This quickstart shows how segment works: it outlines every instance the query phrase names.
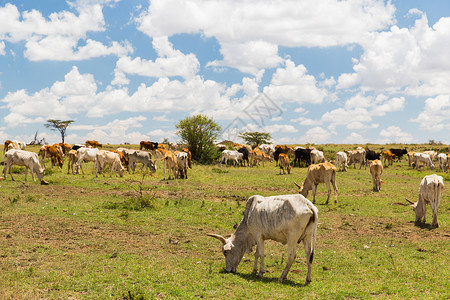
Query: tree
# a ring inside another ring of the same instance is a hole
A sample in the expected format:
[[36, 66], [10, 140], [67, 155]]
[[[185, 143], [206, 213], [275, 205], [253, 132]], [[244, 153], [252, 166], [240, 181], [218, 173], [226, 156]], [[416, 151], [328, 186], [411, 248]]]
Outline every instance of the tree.
[[62, 140], [62, 143], [64, 143], [65, 138], [65, 134], [67, 127], [75, 120], [68, 120], [64, 121], [51, 119], [48, 119], [46, 124], [43, 125], [47, 128], [49, 128], [52, 130], [57, 130], [60, 132]]
[[182, 142], [188, 144], [188, 147], [191, 152], [193, 159], [198, 161], [201, 163], [211, 163], [217, 156], [217, 150], [214, 143], [220, 133], [221, 127], [211, 118], [205, 115], [193, 115], [195, 116], [188, 117], [182, 120], [176, 125], [177, 135], [181, 138]]
[[268, 143], [268, 141], [272, 138], [270, 134], [269, 133], [259, 132], [245, 132], [241, 134], [238, 136], [245, 140], [247, 144], [254, 145], [254, 144], [259, 145]]

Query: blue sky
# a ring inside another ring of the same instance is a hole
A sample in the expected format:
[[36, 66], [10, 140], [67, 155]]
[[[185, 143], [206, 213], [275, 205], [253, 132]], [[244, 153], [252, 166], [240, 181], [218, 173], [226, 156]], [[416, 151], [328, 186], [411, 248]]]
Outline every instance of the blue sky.
[[237, 140], [236, 133], [247, 131], [262, 131], [271, 133], [274, 143], [282, 144], [329, 143], [425, 143], [432, 140], [450, 143], [450, 0], [394, 0], [390, 1], [362, 0], [339, 1], [335, 0], [232, 1], [168, 0], [146, 1], [137, 0], [9, 1], [1, 0], [0, 8], [0, 140], [15, 139], [30, 142], [35, 134], [51, 143], [60, 141], [59, 133], [42, 126], [47, 119], [76, 120], [67, 130], [66, 142], [79, 143], [89, 139], [111, 144], [138, 143], [142, 140], [161, 141], [165, 138], [177, 142], [175, 124], [185, 117], [200, 113], [209, 115], [224, 128], [221, 138]]

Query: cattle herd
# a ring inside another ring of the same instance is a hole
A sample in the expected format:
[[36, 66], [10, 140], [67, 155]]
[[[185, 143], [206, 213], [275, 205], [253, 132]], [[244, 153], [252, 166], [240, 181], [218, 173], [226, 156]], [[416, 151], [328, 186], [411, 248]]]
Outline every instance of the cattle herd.
[[[265, 144], [257, 146], [241, 145], [232, 143], [231, 145], [217, 144], [217, 148], [221, 153], [219, 161], [220, 166], [231, 164], [238, 166], [258, 167], [266, 162], [275, 162], [283, 175], [291, 173], [292, 167], [308, 167], [306, 178], [302, 184], [295, 183], [298, 188], [298, 194], [267, 197], [253, 196], [248, 199], [242, 220], [233, 235], [227, 239], [217, 234], [208, 234], [222, 242], [222, 251], [225, 256], [226, 272], [235, 272], [245, 252], [250, 251], [256, 244], [255, 260], [253, 272], [263, 277], [264, 269], [264, 241], [268, 238], [288, 245], [288, 258], [286, 267], [279, 280], [285, 279], [296, 256], [296, 244], [303, 240], [307, 257], [308, 271], [305, 284], [311, 282], [311, 264], [313, 260], [318, 218], [318, 211], [314, 204], [318, 185], [323, 182], [328, 189], [327, 205], [333, 187], [336, 204], [338, 190], [336, 182], [336, 171], [347, 172], [349, 167], [368, 168], [372, 177], [373, 191], [378, 193], [381, 189], [383, 169], [407, 156], [409, 167], [413, 169], [427, 168], [433, 171], [436, 161], [441, 172], [448, 172], [449, 168], [450, 155], [429, 151], [418, 153], [404, 149], [391, 149], [386, 151], [376, 152], [367, 148], [359, 147], [355, 150], [339, 151], [327, 162], [323, 152], [313, 147], [291, 147], [279, 145]], [[164, 180], [168, 179], [188, 179], [188, 169], [192, 168], [191, 153], [186, 147], [181, 149], [175, 144], [164, 145], [154, 142], [140, 141], [140, 149], [119, 148], [115, 150], [102, 150], [102, 145], [96, 141], [87, 141], [83, 144], [70, 145], [66, 143], [42, 146], [38, 153], [26, 151], [24, 142], [7, 140], [4, 144], [5, 165], [3, 172], [5, 179], [8, 172], [13, 181], [12, 165], [25, 166], [25, 181], [29, 169], [34, 180], [34, 173], [42, 184], [49, 184], [44, 180], [45, 166], [45, 159], [49, 159], [52, 167], [62, 168], [64, 158], [68, 160], [67, 174], [84, 174], [83, 163], [93, 162], [93, 172], [97, 177], [99, 172], [105, 177], [104, 171], [108, 166], [111, 174], [122, 177], [125, 171], [134, 174], [137, 164], [141, 164], [141, 171], [145, 168], [146, 172], [155, 172], [162, 162], [164, 170]], [[424, 177], [420, 184], [418, 202], [409, 201], [414, 210], [416, 224], [426, 221], [426, 204], [430, 204], [433, 214], [432, 227], [438, 227], [438, 209], [444, 186], [443, 177], [433, 174]], [[310, 190], [313, 195], [313, 202], [306, 199]], [[258, 273], [258, 258], [260, 265]]]

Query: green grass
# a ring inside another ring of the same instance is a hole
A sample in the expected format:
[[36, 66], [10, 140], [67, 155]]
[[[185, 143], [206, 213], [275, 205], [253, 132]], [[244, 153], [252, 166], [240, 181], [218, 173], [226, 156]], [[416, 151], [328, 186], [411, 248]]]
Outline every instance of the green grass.
[[[326, 299], [363, 298], [397, 298], [444, 299], [450, 297], [450, 270], [447, 266], [450, 247], [450, 197], [446, 186], [439, 210], [440, 229], [414, 226], [414, 215], [404, 198], [416, 201], [420, 180], [431, 171], [409, 170], [406, 160], [384, 169], [382, 177], [385, 183], [379, 193], [373, 193], [369, 169], [351, 169], [337, 174], [338, 202], [325, 205], [326, 188], [319, 184], [316, 206], [319, 210], [319, 224], [311, 284], [305, 287], [306, 267], [303, 246], [299, 245], [296, 260], [286, 281], [280, 284], [277, 280], [286, 264], [286, 246], [270, 241], [265, 242], [267, 274], [261, 279], [251, 274], [254, 254], [246, 254], [235, 275], [223, 273], [224, 261], [219, 241], [206, 237], [207, 233], [231, 234], [241, 218], [246, 199], [253, 194], [268, 195], [296, 193], [294, 181], [300, 183], [306, 176], [306, 168], [293, 168], [291, 175], [278, 175], [279, 169], [269, 162], [264, 168], [243, 168], [194, 165], [187, 180], [162, 181], [162, 170], [153, 175], [137, 171], [135, 175], [125, 174], [123, 178], [95, 177], [91, 172], [92, 162], [85, 169], [86, 175], [67, 175], [67, 168], [47, 170], [45, 179], [51, 184], [43, 186], [29, 178], [25, 185], [23, 170], [17, 169], [14, 183], [9, 177], [0, 184], [0, 298], [53, 299], [105, 299], [204, 298], [213, 299], [234, 298], [257, 299], [318, 298]], [[319, 145], [330, 156], [335, 151], [352, 148], [352, 145]], [[431, 223], [431, 208], [427, 209], [427, 223]], [[449, 186], [449, 176], [445, 175], [445, 185]], [[382, 145], [370, 145], [371, 150]]]

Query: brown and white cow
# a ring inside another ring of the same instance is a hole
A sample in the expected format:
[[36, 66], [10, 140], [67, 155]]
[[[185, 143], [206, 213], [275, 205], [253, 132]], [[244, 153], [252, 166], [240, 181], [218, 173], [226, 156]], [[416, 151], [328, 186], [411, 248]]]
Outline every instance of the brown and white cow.
[[430, 204], [433, 214], [432, 227], [439, 227], [438, 220], [438, 208], [441, 200], [442, 194], [444, 188], [443, 177], [435, 174], [431, 174], [433, 175], [428, 175], [423, 178], [420, 184], [419, 193], [419, 200], [414, 203], [411, 201], [407, 200], [412, 206], [416, 216], [415, 219], [416, 224], [420, 224], [421, 220], [424, 224], [426, 221], [426, 204]]
[[164, 161], [164, 181], [166, 178], [166, 170], [168, 170], [168, 180], [177, 178], [177, 169], [178, 167], [177, 158], [175, 154], [169, 151], [165, 154]]
[[93, 140], [87, 140], [85, 143], [86, 147], [89, 147], [90, 146], [94, 148], [102, 148], [102, 144], [97, 141]]
[[309, 191], [313, 189], [313, 203], [315, 203], [315, 198], [317, 190], [318, 183], [325, 183], [328, 191], [328, 196], [326, 202], [327, 205], [331, 194], [330, 182], [333, 186], [335, 195], [335, 203], [337, 203], [337, 197], [336, 174], [336, 167], [332, 163], [328, 162], [317, 164], [313, 164], [308, 167], [307, 176], [304, 183], [301, 185], [296, 184], [299, 189], [298, 192], [305, 197], [307, 197]]
[[264, 162], [267, 161], [271, 162], [273, 161], [272, 157], [268, 155], [263, 152], [258, 148], [256, 148], [251, 151], [249, 159], [250, 159], [250, 165], [252, 168], [255, 164], [258, 168], [261, 162], [264, 168]]
[[62, 150], [52, 145], [45, 145], [40, 148], [39, 152], [39, 156], [41, 157], [42, 164], [45, 169], [45, 160], [46, 158], [50, 158], [51, 162], [51, 167], [52, 167], [57, 164], [58, 168], [62, 168], [63, 164], [63, 161], [61, 156]]
[[383, 182], [381, 178], [381, 177], [383, 170], [383, 166], [380, 160], [377, 159], [377, 160], [372, 161], [369, 166], [371, 175], [372, 175], [373, 191], [375, 192], [379, 192], [381, 189], [381, 183]]

